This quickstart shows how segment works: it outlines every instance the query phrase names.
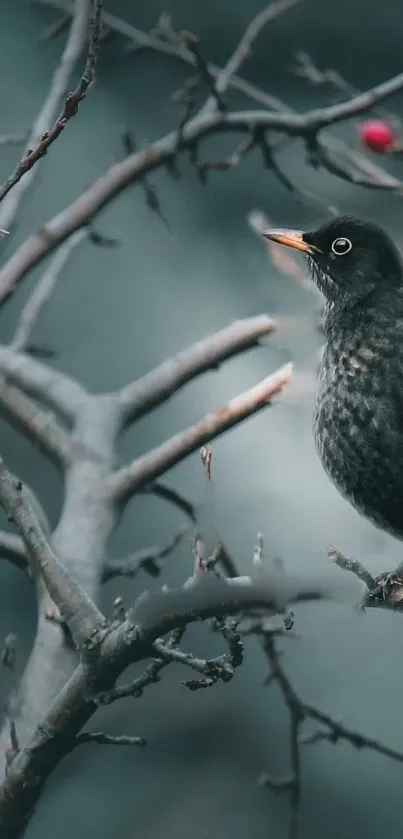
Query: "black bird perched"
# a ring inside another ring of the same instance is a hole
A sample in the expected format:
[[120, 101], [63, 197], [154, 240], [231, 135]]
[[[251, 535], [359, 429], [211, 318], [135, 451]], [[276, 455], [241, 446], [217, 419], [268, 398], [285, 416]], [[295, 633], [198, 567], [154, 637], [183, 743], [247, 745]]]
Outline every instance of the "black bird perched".
[[403, 266], [401, 256], [389, 237], [379, 226], [346, 216], [337, 218], [312, 232], [281, 231], [275, 230], [262, 233], [266, 238], [301, 251], [307, 256], [313, 280], [325, 297], [324, 328], [326, 342], [319, 370], [313, 423], [316, 446], [324, 468], [343, 496], [376, 525], [403, 540]]

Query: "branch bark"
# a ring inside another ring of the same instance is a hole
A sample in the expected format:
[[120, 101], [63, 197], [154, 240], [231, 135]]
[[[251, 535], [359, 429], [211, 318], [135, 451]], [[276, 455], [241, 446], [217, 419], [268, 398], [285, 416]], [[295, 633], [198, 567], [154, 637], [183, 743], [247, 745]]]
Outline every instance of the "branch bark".
[[40, 409], [31, 399], [15, 387], [0, 380], [0, 412], [9, 420], [10, 424], [16, 427], [59, 467], [67, 467], [71, 461], [73, 454], [71, 436], [59, 424], [53, 415]]
[[17, 352], [6, 346], [0, 346], [0, 370], [8, 380], [16, 385], [29, 395], [52, 407], [56, 412], [60, 413], [70, 420], [74, 420], [77, 415], [83, 407], [87, 394], [85, 388], [76, 381], [65, 374], [56, 370], [24, 353]]
[[0, 501], [9, 516], [15, 524], [20, 535], [26, 546], [34, 577], [42, 578], [52, 599], [58, 608], [62, 618], [70, 630], [73, 640], [78, 648], [105, 625], [104, 617], [88, 596], [83, 588], [66, 570], [50, 546], [42, 529], [25, 494], [22, 482], [11, 474], [4, 461], [0, 457]]
[[[342, 103], [300, 114], [288, 111], [280, 113], [263, 110], [251, 110], [232, 112], [221, 112], [198, 116], [188, 121], [180, 131], [173, 131], [147, 148], [128, 156], [121, 162], [114, 165], [71, 205], [67, 207], [22, 243], [0, 272], [0, 305], [15, 285], [25, 277], [29, 270], [76, 230], [85, 225], [99, 213], [102, 208], [125, 189], [155, 169], [172, 162], [179, 151], [193, 147], [201, 140], [213, 134], [224, 133], [250, 133], [259, 129], [263, 131], [276, 130], [293, 137], [301, 137], [307, 142], [312, 141], [323, 128], [366, 112], [377, 104], [403, 88], [403, 72], [381, 84]], [[403, 189], [403, 183], [393, 181], [393, 188]], [[382, 188], [391, 188], [390, 182]]]
[[256, 317], [238, 321], [211, 336], [206, 337], [189, 348], [166, 360], [151, 372], [122, 389], [119, 395], [122, 412], [122, 424], [126, 426], [154, 408], [160, 405], [187, 383], [206, 371], [216, 370], [223, 361], [246, 350], [258, 345], [260, 340], [274, 331], [276, 327], [276, 322], [265, 314]]
[[[80, 730], [98, 708], [97, 696], [112, 689], [118, 676], [129, 664], [154, 656], [153, 642], [168, 631], [181, 627], [200, 618], [235, 613], [254, 606], [265, 607], [272, 611], [283, 610], [290, 595], [295, 599], [328, 596], [326, 591], [305, 580], [287, 582], [283, 574], [274, 576], [260, 570], [251, 577], [244, 577], [221, 581], [208, 572], [195, 580], [191, 579], [182, 588], [141, 597], [135, 606], [131, 618], [109, 632], [101, 642], [96, 661], [95, 667], [79, 665], [70, 679], [63, 687], [27, 744], [17, 753], [8, 769], [7, 776], [0, 788], [0, 823], [4, 839], [17, 839], [39, 799], [45, 784], [56, 766], [71, 749]], [[26, 784], [26, 777], [31, 778], [31, 784]], [[300, 582], [303, 588], [298, 592]]]
[[214, 413], [207, 415], [201, 422], [182, 431], [153, 450], [135, 460], [132, 464], [117, 471], [108, 481], [110, 496], [116, 504], [125, 504], [133, 494], [159, 477], [185, 457], [224, 432], [268, 405], [291, 380], [292, 364], [287, 364], [252, 388], [232, 400], [225, 406]]
[[[66, 90], [69, 88], [70, 80], [86, 43], [89, 17], [92, 0], [76, 0], [70, 30], [64, 51], [53, 77], [48, 94], [42, 107], [36, 118], [28, 139], [23, 161], [0, 189], [0, 227], [8, 229], [12, 224], [24, 195], [31, 184], [35, 173], [32, 167], [34, 163], [42, 153], [38, 154], [36, 150], [44, 143], [44, 137], [49, 131]], [[13, 289], [11, 284], [8, 293]], [[50, 145], [47, 139], [45, 144]], [[45, 146], [43, 153], [47, 150]]]

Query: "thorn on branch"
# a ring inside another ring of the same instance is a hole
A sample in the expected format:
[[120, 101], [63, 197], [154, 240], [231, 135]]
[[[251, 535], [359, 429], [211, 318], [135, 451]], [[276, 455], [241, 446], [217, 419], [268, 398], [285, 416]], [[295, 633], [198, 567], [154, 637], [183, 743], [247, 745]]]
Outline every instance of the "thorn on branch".
[[[149, 182], [149, 180], [145, 177], [139, 178], [139, 180], [144, 192], [147, 207], [152, 211], [156, 213], [165, 225], [167, 229], [171, 231], [170, 225], [167, 219], [164, 215], [158, 198], [155, 185]], [[132, 132], [126, 130], [122, 136], [122, 142], [124, 151], [126, 156], [132, 155], [136, 150], [136, 143]]]
[[121, 243], [120, 239], [116, 237], [110, 237], [92, 229], [88, 234], [88, 238], [91, 243], [97, 246], [106, 247], [115, 247], [120, 245]]
[[207, 184], [207, 176], [210, 171], [227, 171], [237, 166], [245, 156], [255, 148], [256, 144], [254, 136], [246, 138], [229, 157], [221, 160], [199, 163], [195, 163], [198, 176], [203, 184]]
[[212, 466], [212, 448], [209, 446], [203, 446], [200, 451], [200, 455], [201, 461], [207, 478], [210, 482], [212, 478], [211, 468]]

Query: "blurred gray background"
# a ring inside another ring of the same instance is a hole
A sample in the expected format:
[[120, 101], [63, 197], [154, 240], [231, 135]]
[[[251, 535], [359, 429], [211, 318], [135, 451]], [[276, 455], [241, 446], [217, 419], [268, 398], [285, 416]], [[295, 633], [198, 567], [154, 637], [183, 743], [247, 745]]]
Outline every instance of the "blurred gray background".
[[[276, 225], [307, 226], [324, 220], [327, 210], [297, 202], [254, 155], [230, 173], [214, 174], [202, 187], [185, 154], [178, 163], [183, 177], [176, 183], [163, 171], [151, 175], [170, 230], [147, 208], [140, 187], [128, 189], [97, 220], [97, 230], [122, 239], [119, 249], [99, 249], [86, 242], [75, 251], [35, 331], [35, 339], [58, 350], [57, 364], [98, 392], [125, 383], [197, 339], [239, 318], [263, 312], [294, 319], [294, 328], [279, 333], [271, 343], [199, 380], [135, 427], [122, 442], [120, 456], [123, 460], [152, 446], [251, 385], [291, 357], [300, 373], [312, 374], [321, 337], [312, 328], [317, 299], [273, 269], [245, 217], [254, 207], [263, 210]], [[275, 690], [261, 687], [267, 668], [256, 643], [248, 643], [246, 661], [230, 684], [193, 694], [180, 686], [181, 670], [170, 667], [160, 685], [150, 687], [141, 698], [114, 706], [92, 722], [95, 729], [146, 736], [150, 746], [140, 751], [87, 746], [65, 761], [51, 781], [27, 832], [28, 839], [189, 839], [261, 839], [286, 837], [288, 801], [256, 786], [262, 770], [280, 774], [288, 770], [287, 715]], [[206, 504], [205, 487], [197, 455], [174, 470], [168, 480], [203, 508], [202, 522], [208, 540], [217, 528], [242, 570], [249, 568], [257, 531], [264, 531], [267, 554], [284, 558], [287, 568], [324, 569], [328, 543], [363, 560], [372, 571], [391, 567], [402, 558], [402, 547], [358, 517], [331, 487], [315, 456], [310, 424], [312, 394], [307, 392], [255, 417], [214, 444], [215, 498]], [[178, 124], [181, 112], [171, 96], [191, 73], [180, 62], [151, 52], [124, 56], [125, 42], [116, 36], [102, 51], [97, 83], [79, 113], [41, 164], [12, 238], [1, 246], [4, 261], [19, 241], [71, 201], [122, 154], [121, 131], [132, 129], [138, 145], [156, 139]], [[403, 685], [403, 618], [385, 613], [360, 615], [347, 605], [316, 605], [296, 609], [298, 639], [283, 642], [287, 671], [302, 696], [357, 729], [403, 751], [403, 733], [400, 726]], [[354, 86], [364, 89], [401, 71], [403, 21], [400, 0], [339, 0], [335, 4], [306, 0], [262, 34], [242, 74], [300, 110], [329, 102], [330, 90], [314, 89], [288, 71], [297, 50], [306, 50], [320, 67], [336, 67]], [[304, 750], [301, 839], [355, 837], [400, 839], [402, 767], [369, 753], [323, 743]], [[41, 45], [40, 31], [56, 17], [50, 9], [32, 7], [26, 0], [1, 0], [1, 133], [26, 132], [43, 100], [65, 36]], [[174, 26], [198, 32], [205, 54], [219, 65], [225, 62], [248, 21], [262, 6], [259, 0], [139, 1], [113, 0], [106, 8], [142, 29], [150, 28], [164, 9], [172, 14]], [[306, 168], [300, 142], [287, 143], [280, 160], [299, 186], [311, 189], [326, 204], [382, 222], [403, 246], [402, 199], [357, 188]], [[144, 496], [133, 501], [110, 547], [114, 556], [169, 539], [183, 522], [178, 511]], [[28, 654], [35, 627], [35, 601], [29, 584], [4, 561], [0, 563], [0, 639], [12, 629], [19, 637], [18, 675]], [[55, 524], [61, 500], [58, 475], [2, 421], [0, 446], [12, 468], [32, 484]], [[43, 269], [41, 265], [1, 312], [1, 341], [11, 337], [21, 305]], [[166, 562], [165, 581], [181, 582], [191, 569], [189, 542]], [[141, 576], [133, 583], [117, 583], [105, 589], [104, 606], [109, 613], [114, 595], [122, 591], [129, 603], [143, 588], [160, 584]], [[206, 628], [187, 635], [195, 651], [211, 654], [217, 643]], [[202, 160], [233, 150], [237, 137], [202, 144]], [[0, 177], [4, 180], [17, 159], [18, 148], [0, 148]], [[354, 124], [337, 126], [337, 134], [355, 143]], [[16, 676], [1, 672], [1, 695], [6, 696]], [[395, 97], [387, 107], [401, 114], [403, 98]], [[249, 104], [232, 92], [230, 102], [237, 107]], [[401, 178], [403, 165], [395, 161], [391, 170]]]

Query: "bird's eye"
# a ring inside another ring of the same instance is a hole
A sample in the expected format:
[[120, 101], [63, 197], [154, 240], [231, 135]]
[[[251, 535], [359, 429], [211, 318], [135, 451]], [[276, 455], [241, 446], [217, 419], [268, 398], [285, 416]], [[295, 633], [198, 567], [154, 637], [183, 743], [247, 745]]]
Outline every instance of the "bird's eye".
[[347, 254], [352, 248], [352, 243], [349, 239], [344, 237], [341, 237], [336, 239], [332, 242], [331, 249], [335, 255], [339, 256]]

